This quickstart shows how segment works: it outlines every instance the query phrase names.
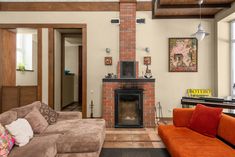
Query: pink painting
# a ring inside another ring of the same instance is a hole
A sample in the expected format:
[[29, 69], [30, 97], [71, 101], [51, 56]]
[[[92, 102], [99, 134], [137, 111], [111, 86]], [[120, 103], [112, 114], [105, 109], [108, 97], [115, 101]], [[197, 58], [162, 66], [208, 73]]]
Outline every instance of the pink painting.
[[197, 54], [197, 39], [195, 38], [169, 38], [169, 71], [172, 72], [196, 72], [198, 71], [197, 67], [197, 59], [198, 61]]

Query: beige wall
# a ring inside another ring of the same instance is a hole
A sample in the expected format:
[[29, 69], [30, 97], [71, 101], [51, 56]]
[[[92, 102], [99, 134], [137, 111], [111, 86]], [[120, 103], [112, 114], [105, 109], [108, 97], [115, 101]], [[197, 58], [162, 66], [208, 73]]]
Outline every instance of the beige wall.
[[[206, 31], [212, 34], [202, 42], [199, 43], [199, 69], [197, 73], [168, 73], [168, 37], [190, 37], [191, 34], [196, 31], [199, 20], [195, 19], [189, 19], [173, 20], [169, 19], [165, 20], [152, 20], [150, 11], [147, 12], [138, 12], [136, 17], [142, 17], [146, 18], [146, 24], [141, 25], [137, 25], [137, 60], [141, 61], [140, 70], [144, 69], [142, 64], [143, 56], [145, 56], [144, 48], [149, 47], [151, 51], [150, 54], [152, 57], [152, 64], [151, 69], [153, 74], [156, 79], [156, 99], [162, 103], [164, 116], [171, 116], [173, 107], [180, 107], [180, 98], [185, 95], [187, 88], [210, 88], [214, 89], [214, 24], [214, 20], [203, 20], [202, 23]], [[95, 104], [94, 111], [95, 112], [94, 116], [101, 116], [102, 107], [101, 103], [102, 91], [102, 79], [107, 72], [112, 72], [116, 73], [116, 66], [119, 55], [119, 26], [110, 24], [110, 18], [115, 18], [119, 16], [119, 12], [37, 12], [2, 12], [0, 15], [0, 23], [81, 23], [87, 23], [87, 53], [88, 62], [87, 87], [88, 103], [93, 99]], [[45, 39], [47, 34], [47, 29], [43, 29], [43, 34], [43, 75], [43, 92], [44, 100], [47, 100], [47, 82], [45, 78], [47, 74], [47, 60], [46, 56], [47, 39]], [[104, 64], [104, 56], [113, 56], [113, 67], [106, 67]], [[105, 54], [105, 48], [111, 48], [111, 54]], [[94, 96], [91, 96], [90, 90], [94, 90]], [[88, 105], [88, 116], [90, 110]]]
[[42, 102], [46, 103], [47, 105], [48, 103], [48, 30], [47, 28], [43, 28], [42, 31]]
[[55, 94], [54, 100], [55, 104], [55, 110], [60, 111], [61, 109], [61, 33], [59, 31], [55, 30], [55, 42], [54, 40], [55, 48], [55, 68], [54, 66], [55, 74], [55, 84], [54, 88]]
[[[168, 38], [173, 37], [190, 37], [191, 34], [195, 32], [198, 24], [199, 24], [199, 20], [195, 19], [179, 19], [151, 20], [151, 12], [138, 12], [137, 17], [142, 17], [146, 18], [146, 24], [141, 25], [137, 25], [137, 57], [140, 62], [140, 70], [145, 69], [145, 65], [143, 68], [143, 56], [148, 55], [152, 55], [152, 63], [151, 68], [153, 75], [156, 79], [156, 101], [160, 101], [163, 108], [163, 112], [164, 116], [171, 116], [173, 108], [177, 107], [181, 107], [180, 102], [181, 97], [186, 95], [186, 90], [189, 88], [210, 88], [214, 91], [214, 54], [215, 56], [214, 47], [214, 20], [203, 20], [202, 24], [205, 30], [211, 34], [202, 41], [198, 43], [198, 72], [194, 73], [178, 73], [168, 72]], [[150, 48], [150, 54], [146, 53], [144, 50], [145, 46]]]
[[216, 38], [217, 45], [216, 43], [217, 49], [217, 72], [216, 70], [217, 77], [216, 75], [217, 80], [216, 84], [217, 88], [217, 96], [223, 97], [231, 95], [230, 84], [231, 86], [231, 60], [230, 41], [230, 23], [225, 21], [220, 21], [222, 22], [217, 22], [217, 40]]
[[69, 70], [71, 71], [69, 72], [74, 74], [74, 85], [73, 90], [74, 96], [73, 101], [76, 102], [78, 101], [78, 61], [79, 63], [78, 58], [78, 47], [77, 45], [73, 46], [72, 45], [70, 46], [65, 46], [65, 70]]
[[223, 11], [219, 13], [215, 16], [215, 21], [216, 47], [216, 75], [215, 77], [217, 78], [215, 86], [216, 88], [217, 96], [221, 96], [222, 97], [231, 95], [231, 58], [230, 33], [231, 35], [230, 28], [230, 22], [235, 19], [235, 3], [233, 3], [231, 8]]

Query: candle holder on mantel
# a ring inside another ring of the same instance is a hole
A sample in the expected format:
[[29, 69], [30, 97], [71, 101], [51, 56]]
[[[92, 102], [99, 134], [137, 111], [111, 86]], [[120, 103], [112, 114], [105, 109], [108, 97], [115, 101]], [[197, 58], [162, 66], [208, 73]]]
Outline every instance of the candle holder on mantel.
[[94, 108], [93, 100], [91, 100], [91, 105], [90, 103], [91, 111], [90, 118], [94, 118], [93, 115], [93, 106]]
[[90, 118], [94, 118], [93, 115], [93, 110], [94, 106], [93, 99], [93, 95], [94, 91], [92, 89], [91, 91], [91, 102], [90, 107], [91, 111], [90, 114]]

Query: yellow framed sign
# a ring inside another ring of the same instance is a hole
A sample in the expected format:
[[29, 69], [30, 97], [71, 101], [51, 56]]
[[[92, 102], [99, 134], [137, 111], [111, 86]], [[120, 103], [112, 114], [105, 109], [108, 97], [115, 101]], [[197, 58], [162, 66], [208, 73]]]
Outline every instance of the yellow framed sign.
[[212, 92], [211, 89], [188, 89], [187, 92], [189, 97], [211, 97], [212, 96]]

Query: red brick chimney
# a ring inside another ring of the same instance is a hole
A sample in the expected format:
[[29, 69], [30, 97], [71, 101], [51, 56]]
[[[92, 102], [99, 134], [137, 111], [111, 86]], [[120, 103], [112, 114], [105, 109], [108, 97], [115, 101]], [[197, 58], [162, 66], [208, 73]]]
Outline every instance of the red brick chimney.
[[120, 41], [120, 61], [135, 61], [136, 59], [136, 1], [134, 0], [120, 0], [120, 37], [119, 35]]
[[118, 74], [118, 78], [120, 78], [120, 61], [134, 61], [135, 63], [135, 68], [136, 78], [138, 78], [138, 62], [136, 62], [136, 6], [137, 8], [136, 0], [120, 0], [120, 16], [119, 14], [120, 19], [119, 38], [120, 41], [119, 46], [120, 46], [119, 53], [119, 58], [117, 74]]

